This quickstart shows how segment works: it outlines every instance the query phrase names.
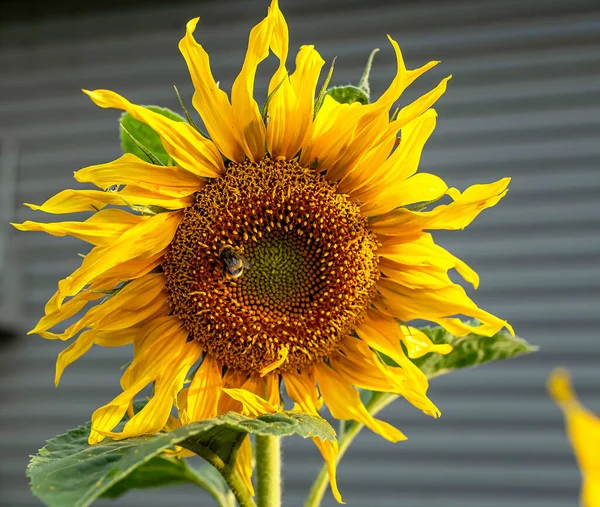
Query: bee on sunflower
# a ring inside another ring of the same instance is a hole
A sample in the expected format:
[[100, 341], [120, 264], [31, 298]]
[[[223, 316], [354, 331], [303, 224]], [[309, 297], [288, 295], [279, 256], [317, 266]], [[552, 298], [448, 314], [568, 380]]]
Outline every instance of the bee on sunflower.
[[[477, 288], [478, 276], [469, 266], [435, 243], [429, 230], [462, 230], [483, 210], [494, 205], [507, 193], [508, 178], [489, 184], [475, 185], [461, 192], [433, 174], [417, 173], [421, 152], [437, 121], [432, 106], [445, 91], [449, 76], [431, 91], [395, 112], [392, 107], [406, 88], [438, 62], [407, 71], [397, 42], [389, 38], [397, 60], [396, 74], [386, 91], [374, 103], [339, 103], [329, 94], [316, 94], [324, 61], [313, 46], [302, 46], [296, 56], [294, 73], [288, 73], [288, 28], [277, 1], [273, 0], [267, 16], [251, 30], [245, 59], [229, 96], [213, 78], [208, 54], [193, 36], [198, 19], [191, 20], [179, 45], [194, 84], [193, 105], [201, 117], [206, 134], [191, 123], [176, 121], [107, 90], [84, 91], [99, 107], [121, 109], [156, 131], [173, 163], [164, 166], [150, 153], [147, 162], [128, 152], [117, 160], [76, 171], [75, 180], [95, 185], [100, 190], [64, 190], [33, 209], [52, 214], [91, 212], [85, 221], [16, 224], [17, 229], [73, 236], [94, 245], [77, 270], [58, 283], [58, 289], [45, 308], [45, 314], [31, 332], [50, 340], [74, 340], [57, 358], [56, 385], [66, 367], [95, 345], [109, 348], [133, 344], [133, 359], [121, 377], [122, 393], [93, 413], [89, 443], [146, 435], [232, 411], [254, 414], [280, 410], [284, 388], [298, 411], [316, 415], [324, 403], [335, 419], [358, 421], [391, 442], [406, 439], [402, 432], [367, 412], [356, 387], [400, 395], [429, 416], [441, 414], [427, 395], [428, 380], [410, 359], [429, 352], [448, 353], [449, 346], [434, 344], [424, 333], [403, 323], [416, 319], [428, 320], [459, 336], [474, 333], [490, 337], [509, 324], [479, 308], [447, 274], [452, 269]], [[253, 97], [256, 68], [272, 52], [280, 62], [269, 83], [267, 104], [261, 109]], [[335, 479], [337, 443], [314, 439], [328, 465], [333, 494], [341, 502]], [[251, 490], [252, 452], [247, 438], [238, 455], [238, 468]], [[143, 409], [133, 415], [133, 398], [152, 383], [154, 392]], [[78, 319], [61, 333], [50, 330], [75, 315]], [[120, 432], [113, 431], [129, 410], [131, 416]], [[458, 314], [478, 319], [479, 326], [461, 321]], [[451, 203], [434, 206], [445, 195]], [[397, 366], [386, 364], [381, 357], [391, 358]]]

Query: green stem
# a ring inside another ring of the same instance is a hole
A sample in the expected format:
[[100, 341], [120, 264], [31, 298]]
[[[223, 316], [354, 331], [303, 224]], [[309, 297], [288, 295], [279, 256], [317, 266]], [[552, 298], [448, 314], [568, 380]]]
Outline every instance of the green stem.
[[[312, 486], [306, 501], [303, 507], [319, 507], [329, 483], [329, 479], [326, 465], [323, 465]], [[339, 462], [354, 439], [365, 425], [355, 422], [353, 424], [344, 424], [344, 432], [341, 436], [339, 442], [339, 451], [337, 456], [336, 463], [340, 463]], [[373, 396], [366, 406], [369, 413], [373, 415], [376, 414], [395, 400], [398, 396], [388, 393], [382, 393]]]
[[260, 436], [256, 435], [255, 440], [256, 462], [257, 494], [257, 499], [258, 507], [280, 507], [281, 503], [281, 457], [280, 438], [273, 436]]
[[230, 463], [226, 463], [215, 453], [206, 447], [193, 441], [187, 440], [180, 445], [200, 456], [207, 461], [220, 473], [232, 492], [240, 507], [257, 507], [251, 495], [243, 482], [235, 470], [235, 454], [234, 452]]

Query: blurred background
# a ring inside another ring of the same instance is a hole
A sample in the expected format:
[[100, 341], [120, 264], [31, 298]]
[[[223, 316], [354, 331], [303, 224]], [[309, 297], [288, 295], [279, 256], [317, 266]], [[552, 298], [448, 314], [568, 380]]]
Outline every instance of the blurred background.
[[[386, 32], [400, 42], [409, 69], [434, 59], [443, 63], [418, 80], [401, 100], [403, 104], [433, 87], [444, 75], [454, 74], [446, 94], [437, 105], [439, 124], [424, 152], [421, 168], [460, 188], [512, 175], [511, 191], [495, 210], [487, 211], [466, 231], [437, 235], [440, 242], [479, 271], [483, 281], [475, 299], [483, 307], [510, 321], [520, 335], [543, 348], [538, 354], [432, 380], [430, 395], [444, 413], [440, 420], [431, 420], [400, 400], [382, 415], [409, 435], [409, 441], [392, 445], [365, 430], [339, 466], [339, 483], [348, 505], [382, 507], [561, 507], [577, 505], [579, 475], [564, 434], [561, 414], [547, 398], [544, 381], [553, 367], [563, 365], [572, 368], [576, 386], [585, 404], [600, 414], [600, 304], [600, 3], [594, 0], [411, 1], [393, 0], [282, 0], [282, 9], [291, 28], [291, 50], [313, 43], [328, 62], [337, 55], [333, 84], [357, 83], [370, 50], [380, 47], [372, 74], [372, 90], [377, 97], [393, 77], [395, 62]], [[180, 111], [172, 86], [176, 84], [189, 105], [192, 91], [186, 67], [176, 48], [188, 18], [203, 16], [196, 36], [210, 53], [214, 76], [228, 90], [241, 65], [249, 29], [266, 14], [267, 0], [136, 2], [48, 2], [3, 0], [0, 10], [0, 398], [0, 506], [25, 507], [40, 505], [30, 494], [24, 472], [29, 458], [49, 437], [88, 420], [93, 410], [119, 393], [120, 366], [129, 361], [130, 350], [96, 349], [67, 369], [59, 389], [53, 387], [55, 357], [64, 345], [24, 335], [38, 320], [59, 279], [73, 271], [86, 247], [76, 240], [14, 231], [6, 222], [49, 219], [22, 206], [21, 202], [40, 203], [63, 188], [78, 188], [71, 171], [118, 157], [117, 111], [97, 109], [79, 89], [110, 88], [138, 103], [164, 105]], [[292, 437], [285, 442], [285, 497], [287, 506], [299, 506], [322, 461], [311, 442]], [[115, 502], [115, 506], [211, 505], [211, 499], [197, 488], [179, 488], [132, 493]], [[257, 89], [262, 100], [272, 62], [261, 67]]]

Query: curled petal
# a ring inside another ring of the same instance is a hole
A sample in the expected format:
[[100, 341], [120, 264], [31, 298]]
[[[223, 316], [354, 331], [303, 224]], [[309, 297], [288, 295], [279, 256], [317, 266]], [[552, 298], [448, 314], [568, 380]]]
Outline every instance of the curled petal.
[[201, 117], [211, 138], [219, 150], [230, 160], [240, 163], [246, 158], [236, 130], [233, 112], [227, 93], [219, 88], [212, 74], [209, 56], [202, 46], [197, 43], [193, 35], [200, 18], [196, 18], [189, 21], [186, 26], [186, 33], [179, 43], [179, 48], [186, 61], [195, 89], [192, 101], [195, 108]]
[[364, 424], [373, 431], [389, 441], [394, 442], [407, 439], [404, 434], [389, 424], [374, 418], [369, 413], [360, 399], [358, 391], [343, 380], [334, 370], [323, 364], [315, 367], [315, 372], [318, 384], [325, 402], [334, 418], [342, 420], [354, 420]]
[[494, 183], [488, 184], [473, 185], [461, 193], [454, 189], [449, 189], [447, 193], [455, 200], [450, 204], [438, 206], [431, 211], [413, 211], [403, 208], [399, 208], [377, 217], [370, 221], [370, 229], [379, 234], [393, 236], [403, 236], [417, 233], [424, 230], [440, 229], [453, 230], [463, 229], [473, 221], [484, 209], [494, 206], [506, 195], [511, 178], [505, 178]]
[[224, 164], [219, 152], [212, 142], [203, 137], [191, 126], [186, 123], [175, 121], [141, 106], [135, 105], [116, 93], [109, 90], [97, 90], [93, 91], [83, 90], [99, 107], [120, 109], [126, 111], [134, 118], [145, 123], [159, 135], [166, 151], [181, 167], [198, 176], [212, 178], [217, 177], [224, 172]]

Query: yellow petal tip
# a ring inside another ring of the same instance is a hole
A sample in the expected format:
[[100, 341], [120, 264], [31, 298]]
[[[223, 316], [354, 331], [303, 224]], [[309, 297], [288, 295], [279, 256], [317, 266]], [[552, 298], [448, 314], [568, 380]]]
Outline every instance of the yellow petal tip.
[[571, 378], [569, 371], [563, 368], [560, 368], [553, 371], [549, 377], [547, 383], [548, 390], [550, 395], [555, 402], [561, 406], [576, 401], [577, 399], [572, 387]]

